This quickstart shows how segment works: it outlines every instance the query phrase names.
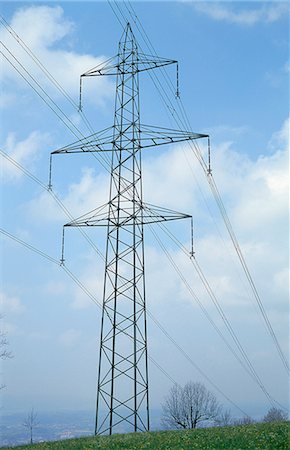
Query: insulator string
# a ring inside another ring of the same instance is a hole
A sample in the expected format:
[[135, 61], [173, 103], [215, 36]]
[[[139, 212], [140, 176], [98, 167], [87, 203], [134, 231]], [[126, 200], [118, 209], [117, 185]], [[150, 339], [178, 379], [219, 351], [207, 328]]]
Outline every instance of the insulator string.
[[190, 256], [192, 259], [195, 255], [194, 248], [194, 230], [193, 217], [191, 217], [191, 249]]
[[208, 175], [211, 175], [212, 174], [211, 165], [211, 153], [210, 142], [210, 138], [208, 135]]
[[52, 154], [50, 154], [49, 170], [49, 177], [48, 190], [51, 191], [52, 189]]
[[179, 83], [179, 65], [177, 61], [176, 66], [176, 98], [178, 99], [180, 98]]
[[63, 226], [62, 241], [62, 250], [60, 262], [60, 265], [63, 266], [65, 261], [64, 256], [65, 239], [65, 226]]
[[78, 107], [79, 112], [82, 112], [82, 76], [80, 76], [80, 83], [79, 98], [79, 109]]

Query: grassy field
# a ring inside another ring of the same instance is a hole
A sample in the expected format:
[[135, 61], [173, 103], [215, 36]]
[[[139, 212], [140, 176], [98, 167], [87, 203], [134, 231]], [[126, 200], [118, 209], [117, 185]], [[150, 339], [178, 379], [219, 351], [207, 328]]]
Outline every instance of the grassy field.
[[289, 440], [290, 422], [282, 422], [269, 424], [261, 423], [252, 425], [202, 429], [192, 430], [172, 431], [168, 431], [145, 433], [137, 433], [99, 437], [75, 439], [31, 445], [27, 445], [13, 448], [24, 450], [29, 449], [46, 449], [64, 450], [115, 449], [154, 449], [158, 450], [173, 449], [179, 450], [186, 449], [233, 449], [237, 450], [246, 449], [267, 449], [271, 450], [282, 449], [289, 449]]

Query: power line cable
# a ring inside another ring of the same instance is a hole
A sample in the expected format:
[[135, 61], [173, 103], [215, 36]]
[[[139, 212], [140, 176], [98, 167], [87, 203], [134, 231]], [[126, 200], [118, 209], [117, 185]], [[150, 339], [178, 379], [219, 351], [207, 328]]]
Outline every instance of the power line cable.
[[274, 401], [276, 402], [270, 395], [262, 382], [258, 376], [256, 372], [244, 350], [225, 316], [223, 312], [219, 306], [216, 302], [215, 297], [212, 298], [212, 293], [211, 289], [207, 286], [208, 291], [211, 295], [211, 297], [229, 332], [234, 341], [246, 362], [247, 366], [245, 364], [240, 358], [235, 351], [229, 344], [225, 339], [223, 335], [210, 316], [195, 293], [190, 286], [175, 262], [151, 226], [150, 227], [152, 232], [155, 238], [177, 273], [186, 287], [190, 294], [200, 307], [205, 315], [229, 349], [246, 371], [253, 379], [256, 382], [263, 392], [272, 406], [274, 406]]
[[[71, 221], [76, 220], [57, 195], [52, 189], [47, 189], [47, 186], [38, 178], [25, 168], [18, 162], [1, 149], [0, 150], [0, 154], [12, 164], [25, 174], [28, 177], [38, 184], [41, 188], [49, 193], [66, 215]], [[79, 232], [80, 232], [90, 245], [101, 258], [104, 261], [104, 257], [101, 251], [99, 250], [91, 239], [84, 230], [80, 227], [78, 227]]]
[[[44, 252], [35, 247], [12, 234], [1, 228], [0, 227], [0, 232], [14, 241], [51, 262], [62, 268], [68, 275], [79, 287], [98, 307], [102, 309], [102, 305], [95, 297], [72, 272], [71, 270], [64, 265], [60, 265], [58, 260], [50, 256]], [[216, 386], [204, 372], [192, 361], [192, 363], [197, 370], [202, 374], [213, 387], [236, 408], [245, 415], [248, 416], [243, 410]], [[153, 364], [174, 384], [178, 384], [158, 362], [151, 357], [149, 357]], [[169, 335], [157, 320], [154, 321], [157, 325], [165, 334], [171, 341], [175, 345], [176, 345], [175, 341]], [[150, 317], [153, 317], [152, 313]], [[182, 348], [179, 346], [180, 350]]]
[[[81, 138], [85, 138], [85, 136], [71, 120], [56, 103], [48, 93], [44, 90], [40, 84], [29, 72], [17, 58], [11, 52], [1, 41], [2, 45], [6, 51], [15, 61], [29, 78], [26, 77], [9, 58], [6, 53], [6, 56], [1, 50], [0, 52], [3, 56], [8, 62], [16, 71], [29, 85], [34, 91], [45, 103], [57, 116], [61, 121], [71, 132], [77, 139]], [[108, 167], [110, 163], [107, 155], [103, 155], [100, 159], [93, 151], [95, 150], [93, 146], [87, 148], [92, 148], [92, 152], [89, 152], [102, 166], [106, 171], [110, 173]], [[32, 82], [37, 86], [40, 92], [36, 89]], [[106, 163], [102, 162], [107, 159]]]
[[[260, 311], [264, 321], [266, 328], [272, 339], [275, 345], [281, 360], [288, 373], [290, 372], [288, 362], [281, 348], [276, 335], [274, 331], [264, 308], [256, 287], [238, 243], [238, 241], [234, 233], [230, 222], [212, 174], [205, 163], [198, 145], [195, 141], [188, 143], [200, 163], [205, 174], [225, 224], [237, 254], [240, 262]], [[179, 127], [183, 123], [167, 94], [165, 93], [168, 102], [169, 99], [170, 108], [172, 115]], [[156, 79], [161, 89], [160, 89], [155, 85], [163, 101], [168, 109], [168, 105], [161, 91], [165, 92], [164, 88], [158, 79]], [[128, 21], [117, 2], [115, 1], [116, 6], [120, 12], [124, 21]], [[188, 117], [183, 106], [184, 115], [186, 124], [190, 127]], [[131, 9], [134, 11], [132, 5], [130, 4]], [[134, 12], [136, 19], [138, 15]], [[150, 74], [151, 78], [155, 76]], [[151, 48], [154, 48], [151, 43]], [[182, 104], [181, 99], [179, 104]], [[147, 40], [149, 39], [147, 35]]]
[[[281, 406], [281, 404], [270, 395], [260, 378], [252, 364], [248, 356], [235, 332], [233, 329], [231, 324], [212, 289], [202, 270], [200, 266], [195, 258], [190, 258], [190, 260], [196, 271], [202, 283], [211, 299], [219, 314], [225, 324], [227, 329], [240, 352], [247, 366], [247, 368], [241, 361], [239, 357], [237, 357], [236, 353], [232, 351], [232, 347], [230, 350], [236, 357], [241, 364], [259, 386], [267, 397], [269, 401], [274, 402]], [[189, 258], [189, 252], [180, 242], [168, 229], [164, 224], [158, 224], [165, 232], [175, 243], [182, 251]], [[250, 371], [249, 373], [248, 368]]]
[[[1, 51], [0, 52], [1, 54], [16, 71], [29, 85], [46, 104], [57, 116], [70, 131], [76, 136], [77, 136], [73, 130], [70, 127], [64, 120], [62, 116], [59, 113], [59, 112], [54, 109], [52, 105], [50, 105], [44, 95], [40, 94], [29, 80], [24, 76], [10, 59]], [[43, 93], [46, 95], [47, 95], [45, 92]], [[14, 55], [13, 58], [15, 59]]]
[[[58, 260], [50, 256], [44, 252], [35, 247], [12, 234], [1, 228], [0, 229], [0, 233], [21, 245], [40, 256], [57, 265], [63, 269], [67, 274], [78, 286], [102, 311], [102, 306], [100, 302], [96, 299], [77, 277], [64, 265], [60, 265]], [[153, 357], [149, 356], [150, 361], [173, 383], [176, 384], [178, 383], [168, 373]]]
[[[132, 4], [129, 0], [123, 3], [127, 9], [133, 20], [145, 44], [151, 50], [156, 57], [157, 53], [147, 33], [137, 15]], [[202, 197], [204, 204], [205, 204], [213, 222], [216, 227], [222, 241], [226, 249], [227, 248], [224, 241], [220, 231], [211, 211], [200, 186], [198, 182], [194, 172], [192, 166], [188, 160], [186, 152], [182, 149], [184, 156], [193, 176], [195, 182]], [[178, 101], [176, 105], [180, 107], [182, 116], [185, 124], [188, 129], [192, 128], [191, 127], [190, 122], [182, 101]], [[172, 82], [167, 72], [163, 66], [160, 69], [164, 79], [172, 94], [174, 95], [174, 87]], [[130, 6], [131, 10], [128, 8], [127, 4]], [[180, 100], [180, 96], [175, 99]], [[190, 145], [195, 143], [188, 142]], [[171, 106], [174, 111], [174, 109], [171, 102]], [[202, 167], [206, 167], [206, 166], [202, 164]], [[203, 153], [200, 150], [199, 154]], [[198, 146], [198, 143], [195, 144]], [[241, 279], [239, 275], [238, 273], [239, 278]]]
[[[204, 372], [194, 363], [192, 359], [178, 343], [174, 340], [157, 319], [155, 318], [151, 312], [147, 309], [148, 316], [150, 317], [155, 324], [177, 349], [195, 368], [200, 374], [204, 375]], [[29, 244], [16, 237], [2, 229], [0, 229], [0, 233], [1, 232], [12, 239], [38, 254], [55, 263], [60, 266], [59, 261], [53, 258]], [[36, 177], [30, 172], [0, 149], [1, 155], [5, 157], [20, 170], [26, 175], [46, 190], [46, 186]], [[76, 276], [68, 269], [66, 265], [60, 264], [63, 269], [73, 280], [89, 297], [95, 303], [101, 308], [103, 307], [95, 298], [90, 292]], [[231, 403], [245, 415], [244, 411], [240, 409], [238, 405], [237, 405], [217, 387], [215, 387], [215, 383], [211, 381], [210, 382], [216, 389], [219, 392]], [[59, 199], [55, 196], [52, 196], [60, 201], [59, 205], [71, 216], [69, 212]], [[172, 382], [176, 383], [167, 372], [167, 378], [169, 378]], [[159, 368], [157, 363], [150, 357], [149, 359], [153, 361], [155, 365]], [[162, 370], [166, 375], [166, 372], [163, 368], [159, 370]], [[48, 191], [52, 194], [54, 192]], [[205, 375], [206, 379], [208, 377]]]
[[124, 25], [123, 24], [116, 13], [112, 5], [112, 2], [109, 0], [107, 0], [110, 7], [117, 20], [123, 29]]
[[79, 112], [85, 123], [88, 129], [93, 133], [93, 129], [85, 114], [80, 110], [78, 105], [68, 93], [61, 85], [56, 79], [42, 63], [40, 60], [30, 48], [24, 41], [9, 24], [1, 14], [0, 17], [0, 21], [7, 31], [16, 41], [22, 48], [32, 59], [35, 63], [47, 77], [51, 82], [68, 101], [73, 107], [75, 109]]
[[228, 231], [230, 235], [235, 248], [239, 259], [242, 266], [245, 274], [250, 286], [259, 309], [264, 320], [264, 324], [274, 343], [281, 360], [287, 372], [290, 373], [288, 361], [287, 361], [278, 341], [276, 334], [273, 329], [264, 307], [261, 299], [247, 265], [243, 255], [238, 241], [234, 232], [230, 221], [226, 211], [222, 200], [216, 184], [213, 177], [210, 174], [209, 178], [209, 182], [217, 202], [218, 202], [222, 215]]
[[0, 232], [11, 239], [27, 248], [53, 263], [59, 265], [59, 261], [56, 259], [50, 256], [44, 252], [40, 250], [28, 243], [13, 235], [5, 230], [1, 228], [0, 227]]

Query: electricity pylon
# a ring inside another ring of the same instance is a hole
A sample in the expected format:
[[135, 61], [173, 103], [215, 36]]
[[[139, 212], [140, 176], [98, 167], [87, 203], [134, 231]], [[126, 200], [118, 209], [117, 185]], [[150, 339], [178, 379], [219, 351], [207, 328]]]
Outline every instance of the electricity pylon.
[[149, 431], [149, 403], [147, 337], [144, 266], [144, 235], [143, 228], [144, 224], [187, 218], [192, 216], [142, 202], [142, 189], [141, 149], [166, 144], [207, 137], [201, 134], [149, 126], [140, 124], [139, 95], [139, 72], [145, 71], [172, 64], [177, 64], [177, 61], [147, 55], [140, 52], [130, 25], [128, 23], [120, 40], [118, 55], [84, 73], [81, 77], [112, 75], [116, 75], [115, 113], [113, 126], [58, 150], [52, 153], [111, 152], [111, 173], [109, 202], [65, 225], [77, 227], [84, 226], [107, 226], [107, 236], [99, 360], [95, 433], [99, 434], [125, 430], [123, 426], [127, 424], [132, 431]]

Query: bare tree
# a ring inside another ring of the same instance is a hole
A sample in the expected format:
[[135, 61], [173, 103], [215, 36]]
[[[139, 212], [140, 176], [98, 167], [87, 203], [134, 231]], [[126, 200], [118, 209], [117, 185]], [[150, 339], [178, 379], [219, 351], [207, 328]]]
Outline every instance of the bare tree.
[[167, 426], [177, 428], [190, 429], [198, 427], [202, 422], [215, 420], [221, 411], [221, 407], [216, 398], [203, 384], [196, 382], [187, 382], [184, 387], [182, 387], [176, 384], [171, 389], [163, 405], [163, 415], [162, 422]]
[[30, 436], [30, 443], [33, 444], [33, 435], [35, 427], [39, 426], [39, 422], [37, 418], [37, 413], [35, 413], [33, 407], [29, 413], [28, 413], [26, 418], [24, 422], [23, 421], [23, 426], [27, 428], [29, 432]]
[[255, 420], [249, 416], [245, 415], [247, 416], [241, 417], [243, 418], [235, 419], [233, 422], [233, 424], [238, 426], [241, 425], [250, 425], [255, 423]]
[[273, 422], [284, 421], [288, 420], [288, 414], [281, 409], [280, 409], [273, 407], [271, 408], [270, 408], [265, 416], [264, 415], [263, 422]]
[[[8, 359], [13, 357], [12, 352], [8, 350], [8, 341], [6, 337], [7, 333], [5, 333], [1, 328], [0, 330], [0, 359], [3, 360]], [[6, 386], [3, 384], [0, 385], [0, 390], [4, 388]], [[4, 317], [0, 315], [0, 320], [4, 319], [2, 318]]]
[[[4, 360], [5, 359], [12, 358], [12, 354], [11, 352], [7, 350], [8, 345], [8, 341], [6, 337], [7, 335], [1, 328], [0, 331], [0, 359]], [[1, 314], [0, 316], [0, 320], [3, 320], [3, 316]]]
[[221, 411], [219, 415], [217, 416], [215, 420], [215, 424], [220, 427], [229, 426], [233, 424], [233, 419], [230, 411], [228, 410], [223, 410], [225, 411]]

